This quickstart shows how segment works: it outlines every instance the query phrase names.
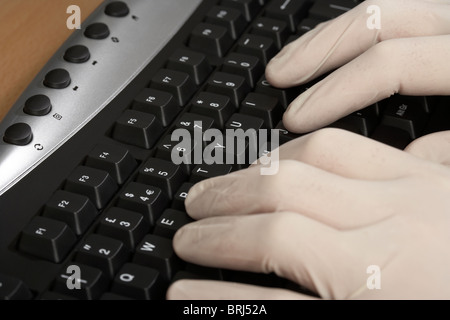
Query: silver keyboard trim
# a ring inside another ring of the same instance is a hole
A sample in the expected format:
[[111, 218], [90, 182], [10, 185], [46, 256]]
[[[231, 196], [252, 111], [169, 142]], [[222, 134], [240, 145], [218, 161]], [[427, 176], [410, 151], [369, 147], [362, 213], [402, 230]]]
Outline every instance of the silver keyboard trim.
[[[203, 0], [123, 0], [130, 8], [130, 14], [124, 18], [109, 17], [104, 12], [104, 8], [111, 1], [105, 1], [90, 15], [82, 25], [59, 49], [21, 95], [0, 124], [0, 195], [6, 192], [53, 153], [80, 130], [102, 110], [141, 72], [180, 29], [201, 3]], [[8, 144], [3, 141], [3, 134], [10, 125], [20, 122], [29, 124], [33, 132], [33, 141], [26, 146], [17, 146]], [[23, 112], [24, 103], [30, 97], [37, 94], [44, 94], [50, 98], [53, 106], [51, 113], [42, 117], [30, 116]], [[71, 74], [72, 82], [67, 89], [51, 89], [43, 86], [43, 80], [47, 72], [57, 68], [64, 68]], [[63, 56], [67, 48], [77, 44], [86, 45], [92, 54], [90, 60], [82, 64], [74, 64], [64, 61]], [[108, 25], [111, 33], [109, 37], [103, 40], [88, 39], [83, 34], [86, 27], [93, 22], [102, 22]], [[112, 37], [118, 38], [119, 42], [113, 42]], [[137, 21], [132, 19], [132, 15], [139, 17]], [[96, 66], [92, 65], [92, 61], [97, 61]], [[72, 90], [78, 85], [78, 91]], [[62, 117], [59, 121], [56, 114]]]

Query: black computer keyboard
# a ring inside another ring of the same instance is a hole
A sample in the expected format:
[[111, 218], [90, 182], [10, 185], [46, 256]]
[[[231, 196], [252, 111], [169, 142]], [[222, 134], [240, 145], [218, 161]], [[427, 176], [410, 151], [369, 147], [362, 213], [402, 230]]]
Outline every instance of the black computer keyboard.
[[[310, 85], [286, 89], [273, 88], [265, 79], [264, 70], [269, 60], [287, 43], [294, 40], [323, 21], [334, 18], [357, 5], [360, 1], [352, 0], [130, 0], [126, 1], [105, 1], [66, 42], [31, 83], [0, 125], [0, 295], [0, 299], [164, 299], [167, 287], [177, 279], [194, 277], [303, 289], [275, 276], [208, 268], [184, 262], [174, 254], [171, 242], [176, 230], [192, 221], [185, 211], [184, 201], [191, 186], [201, 180], [246, 168], [249, 164], [249, 150], [225, 150], [222, 145], [216, 152], [224, 152], [236, 161], [232, 164], [193, 163], [196, 148], [204, 149], [207, 145], [201, 141], [180, 145], [171, 135], [175, 129], [185, 129], [194, 135], [213, 128], [224, 132], [228, 129], [279, 129], [280, 145], [298, 137], [284, 128], [280, 118], [290, 102]], [[447, 97], [416, 97], [394, 96], [337, 121], [329, 126], [343, 128], [399, 148], [427, 133], [450, 129], [450, 117]], [[270, 145], [259, 145], [258, 156], [270, 150]], [[186, 161], [174, 164], [173, 152]]]

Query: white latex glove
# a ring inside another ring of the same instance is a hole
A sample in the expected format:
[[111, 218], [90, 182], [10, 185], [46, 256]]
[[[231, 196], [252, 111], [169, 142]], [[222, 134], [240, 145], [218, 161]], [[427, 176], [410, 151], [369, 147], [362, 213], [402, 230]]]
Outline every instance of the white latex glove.
[[[289, 143], [280, 148], [280, 172], [274, 176], [261, 176], [258, 167], [202, 182], [191, 189], [187, 201], [187, 211], [198, 221], [181, 229], [174, 239], [175, 250], [185, 260], [209, 266], [268, 273], [272, 272], [305, 286], [323, 298], [384, 299], [450, 299], [449, 279], [450, 251], [445, 248], [449, 240], [450, 214], [450, 171], [442, 164], [450, 164], [449, 148], [450, 140], [446, 133], [437, 133], [414, 141], [406, 150], [409, 154], [357, 135], [334, 129], [324, 129]], [[301, 84], [338, 67], [344, 65], [293, 102], [284, 117], [285, 126], [293, 132], [309, 132], [395, 93], [410, 95], [450, 94], [447, 80], [450, 70], [448, 62], [450, 23], [449, 1], [388, 0], [384, 1], [366, 1], [355, 9], [332, 21], [323, 24], [286, 48], [268, 66], [266, 77], [276, 86], [285, 87]], [[168, 299], [296, 299], [311, 298], [294, 292], [221, 282], [184, 280], [176, 282], [168, 291]], [[377, 4], [381, 9], [382, 30], [368, 30], [366, 7]], [[381, 267], [381, 289], [369, 290], [367, 268], [374, 265]]]
[[[446, 166], [425, 160], [361, 136], [337, 129], [323, 129], [290, 142], [280, 148], [279, 174], [271, 176], [262, 176], [258, 166], [198, 183], [190, 190], [186, 203], [189, 214], [198, 221], [184, 227], [178, 231], [174, 239], [174, 249], [181, 258], [194, 263], [212, 267], [276, 274], [302, 285], [326, 299], [450, 299], [450, 251], [448, 247], [450, 240], [450, 170]], [[180, 280], [170, 287], [167, 297], [173, 299], [306, 299], [310, 297], [282, 289], [271, 289], [233, 283], [208, 281]], [[380, 267], [380, 289], [369, 290], [367, 268], [374, 265]]]
[[[353, 112], [397, 93], [405, 95], [450, 95], [449, 79], [450, 71], [449, 55], [450, 51], [450, 1], [398, 0], [370, 0], [364, 2], [352, 10], [331, 21], [322, 24], [296, 41], [286, 46], [267, 66], [266, 75], [268, 81], [276, 87], [289, 87], [306, 83], [318, 76], [342, 66], [294, 100], [282, 119], [287, 129], [293, 132], [304, 133], [323, 127]], [[370, 29], [366, 26], [371, 14], [367, 13], [367, 8], [375, 4], [380, 8], [381, 18], [381, 29]]]

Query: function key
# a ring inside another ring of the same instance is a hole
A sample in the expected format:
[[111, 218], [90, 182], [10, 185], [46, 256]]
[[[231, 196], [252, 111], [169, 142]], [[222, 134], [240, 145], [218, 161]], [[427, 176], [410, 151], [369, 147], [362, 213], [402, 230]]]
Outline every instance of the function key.
[[164, 127], [167, 127], [178, 114], [179, 112], [178, 103], [175, 99], [173, 95], [167, 92], [162, 91], [150, 88], [144, 88], [136, 97], [133, 102], [132, 109], [135, 110], [152, 114], [158, 118], [161, 122]]
[[33, 137], [32, 131], [30, 126], [28, 124], [22, 123], [19, 123], [12, 125], [5, 131], [4, 135], [3, 140], [7, 143], [20, 146], [24, 146], [30, 143]]
[[222, 26], [227, 28], [232, 38], [236, 40], [244, 30], [247, 24], [245, 19], [239, 10], [231, 8], [224, 7], [218, 6], [214, 6], [208, 13], [206, 17], [206, 22]]
[[75, 45], [66, 50], [64, 57], [65, 60], [72, 63], [83, 63], [89, 60], [90, 58], [90, 54], [89, 50], [86, 46], [80, 45]]
[[95, 207], [89, 199], [85, 196], [80, 195], [60, 190], [55, 193], [46, 205], [44, 209], [43, 216], [49, 218], [64, 222], [78, 235], [80, 235], [84, 233], [94, 220], [98, 213]]
[[224, 27], [206, 23], [201, 23], [193, 29], [189, 42], [189, 47], [197, 51], [203, 52], [203, 53], [217, 57], [223, 57], [233, 44], [233, 40], [227, 29]]
[[70, 85], [71, 81], [71, 79], [70, 75], [68, 71], [64, 69], [54, 69], [46, 74], [46, 75], [43, 82], [45, 86], [50, 88], [57, 89], [62, 89], [66, 88]]
[[192, 94], [196, 89], [196, 85], [189, 75], [183, 72], [176, 71], [167, 69], [160, 69], [156, 74], [151, 80], [150, 87], [156, 89], [169, 92], [175, 97], [177, 102], [179, 106], [184, 106], [190, 98]]
[[99, 40], [107, 38], [110, 34], [110, 33], [109, 29], [107, 25], [103, 23], [93, 23], [87, 27], [84, 33], [84, 35], [88, 38], [92, 39]]
[[168, 69], [178, 70], [187, 73], [193, 79], [198, 86], [207, 78], [210, 73], [212, 69], [207, 60], [207, 58], [204, 54], [185, 49], [179, 49], [169, 58], [167, 66]]
[[21, 252], [30, 254], [55, 263], [60, 263], [66, 256], [76, 241], [76, 236], [65, 223], [39, 216], [34, 218], [25, 228], [22, 232], [19, 244], [19, 249]]
[[42, 116], [46, 115], [52, 110], [52, 106], [50, 100], [47, 96], [43, 95], [35, 95], [27, 100], [25, 103], [24, 110], [25, 113], [30, 115], [37, 116]]
[[126, 181], [133, 171], [137, 164], [136, 160], [131, 155], [128, 149], [119, 146], [107, 145], [98, 145], [87, 155], [86, 166], [95, 168], [106, 171], [115, 179], [118, 184], [122, 184]]
[[151, 149], [163, 131], [163, 127], [160, 121], [152, 114], [145, 113], [134, 110], [126, 110], [116, 122], [113, 134], [113, 138], [119, 141], [132, 145], [147, 149]]
[[84, 166], [79, 166], [68, 176], [65, 186], [65, 190], [86, 196], [95, 204], [98, 209], [105, 207], [108, 202], [112, 197], [118, 188], [117, 184], [107, 172], [100, 170]]
[[115, 1], [108, 4], [105, 9], [105, 14], [112, 17], [124, 17], [128, 15], [129, 13], [129, 8], [127, 4], [121, 1]]
[[261, 6], [260, 1], [256, 0], [222, 0], [220, 4], [225, 7], [228, 7], [237, 9], [241, 11], [247, 21], [250, 21], [254, 19], [254, 18], [258, 13], [261, 8]]

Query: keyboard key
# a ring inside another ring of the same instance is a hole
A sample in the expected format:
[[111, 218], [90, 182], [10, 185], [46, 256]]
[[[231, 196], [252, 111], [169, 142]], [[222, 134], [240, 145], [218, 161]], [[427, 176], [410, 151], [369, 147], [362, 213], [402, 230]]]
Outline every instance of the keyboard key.
[[272, 0], [267, 6], [264, 15], [271, 18], [281, 20], [286, 22], [291, 32], [295, 32], [297, 27], [301, 20], [307, 16], [309, 5], [309, 0]]
[[22, 280], [2, 274], [0, 274], [0, 300], [30, 300], [32, 297], [30, 290], [26, 287]]
[[386, 103], [386, 107], [383, 113], [382, 124], [388, 126], [397, 127], [408, 132], [410, 135], [411, 139], [416, 139], [421, 135], [428, 120], [429, 116], [421, 103], [423, 100], [396, 95], [388, 99]]
[[[155, 157], [165, 160], [170, 161], [180, 166], [187, 175], [189, 175], [193, 168], [195, 161], [196, 154], [199, 159], [201, 159], [202, 153], [202, 144], [197, 141], [202, 139], [197, 137], [192, 138], [191, 133], [189, 133], [189, 137], [185, 137], [181, 134], [178, 139], [174, 134], [170, 134], [164, 137], [161, 141], [157, 146], [156, 153]], [[194, 131], [198, 133], [204, 133], [200, 130]]]
[[188, 195], [188, 193], [190, 189], [193, 185], [193, 183], [186, 182], [182, 184], [182, 185], [177, 191], [174, 196], [172, 203], [171, 208], [181, 211], [186, 212], [185, 203], [185, 201]]
[[58, 190], [46, 204], [42, 215], [48, 218], [66, 223], [78, 236], [84, 233], [91, 224], [92, 224], [98, 213], [96, 208], [89, 199], [88, 197], [61, 190]]
[[238, 108], [240, 103], [251, 89], [247, 83], [244, 77], [222, 72], [215, 72], [210, 78], [207, 83], [206, 91], [228, 96], [236, 108]]
[[30, 254], [45, 260], [56, 263], [60, 263], [67, 255], [76, 242], [76, 236], [65, 223], [44, 217], [39, 216], [33, 218], [29, 224], [23, 229], [19, 242], [19, 251]]
[[176, 255], [173, 249], [171, 240], [157, 235], [147, 235], [137, 247], [132, 262], [137, 264], [156, 269], [160, 272], [162, 277], [165, 281], [169, 281], [180, 267], [181, 263], [180, 259]]
[[156, 158], [150, 158], [139, 171], [137, 182], [142, 183], [160, 188], [171, 200], [173, 195], [181, 185], [185, 181], [187, 177], [181, 168], [173, 163], [168, 161]]
[[128, 259], [129, 255], [129, 251], [122, 242], [105, 236], [95, 234], [91, 234], [82, 242], [80, 248], [76, 251], [75, 261], [84, 264], [98, 268], [111, 278], [118, 270]]
[[171, 93], [175, 98], [179, 106], [184, 106], [188, 101], [196, 90], [196, 86], [194, 82], [187, 73], [172, 70], [168, 69], [160, 69], [156, 74], [151, 80], [150, 87], [152, 88]]
[[223, 27], [207, 23], [201, 23], [194, 28], [191, 34], [189, 42], [189, 47], [194, 50], [216, 57], [224, 57], [233, 44], [233, 40], [227, 29]]
[[196, 133], [201, 133], [213, 127], [214, 123], [214, 119], [210, 117], [197, 114], [189, 113], [185, 113], [174, 123], [175, 129], [183, 129], [187, 130], [192, 134]]
[[130, 249], [134, 249], [138, 242], [143, 238], [145, 234], [149, 232], [150, 226], [141, 214], [116, 207], [112, 207], [103, 214], [96, 231], [96, 233], [121, 241]]
[[424, 130], [424, 134], [428, 134], [441, 131], [445, 131], [450, 130], [450, 124], [448, 120], [450, 117], [450, 97], [443, 97], [439, 99], [441, 100], [436, 101], [434, 106], [435, 106], [434, 110], [431, 115], [429, 122]]
[[256, 84], [259, 79], [264, 73], [264, 67], [260, 60], [257, 57], [231, 52], [225, 59], [221, 70], [226, 73], [238, 75], [244, 77], [249, 85], [253, 88]]
[[113, 133], [113, 137], [114, 139], [128, 144], [147, 149], [151, 149], [163, 132], [163, 125], [154, 115], [134, 110], [126, 110], [116, 122]]
[[71, 192], [87, 196], [96, 206], [99, 209], [104, 208], [114, 195], [118, 188], [117, 184], [109, 174], [105, 171], [100, 170], [84, 166], [79, 166], [70, 174], [66, 181], [64, 189]]
[[112, 285], [112, 292], [128, 297], [139, 300], [160, 300], [165, 298], [165, 287], [160, 274], [156, 269], [145, 267], [127, 262], [117, 274]]
[[279, 142], [280, 146], [297, 138], [302, 136], [302, 135], [289, 132], [284, 126], [283, 122], [281, 120], [274, 129], [279, 130], [279, 137], [280, 141]]
[[[234, 114], [228, 122], [226, 126], [225, 143], [226, 148], [222, 150], [225, 151], [226, 164], [233, 164], [233, 169], [238, 170], [245, 168], [258, 159], [258, 135], [261, 129], [265, 129], [264, 120], [243, 114]], [[242, 129], [242, 131], [236, 130], [237, 129]]]
[[180, 111], [177, 102], [172, 94], [162, 91], [150, 88], [144, 88], [136, 97], [133, 102], [132, 109], [138, 111], [152, 114], [161, 122], [164, 127], [166, 127], [170, 124]]
[[282, 89], [276, 88], [272, 86], [267, 80], [264, 74], [259, 80], [256, 86], [255, 91], [257, 93], [265, 94], [271, 96], [276, 97], [285, 110], [293, 100], [301, 93], [305, 90], [303, 87], [297, 87]]
[[367, 137], [370, 136], [375, 128], [379, 123], [380, 119], [378, 115], [378, 109], [377, 105], [372, 105], [356, 112], [337, 121], [329, 126], [339, 128], [346, 129], [355, 133], [363, 135]]
[[240, 113], [245, 114], [263, 119], [266, 127], [272, 129], [277, 125], [282, 116], [284, 111], [282, 107], [279, 103], [277, 98], [258, 93], [249, 93], [241, 104]]
[[249, 55], [255, 56], [259, 58], [265, 67], [268, 63], [275, 55], [278, 51], [274, 42], [271, 38], [261, 36], [252, 34], [245, 34], [240, 39], [237, 44], [236, 52]]
[[88, 155], [85, 164], [86, 166], [102, 170], [108, 172], [113, 179], [120, 185], [126, 181], [137, 166], [137, 162], [131, 155], [128, 149], [118, 146], [101, 144], [96, 146]]
[[205, 54], [182, 48], [175, 51], [175, 53], [170, 56], [168, 61], [167, 68], [184, 72], [188, 74], [194, 80], [197, 85], [199, 85], [204, 82], [211, 72], [212, 68], [209, 63]]
[[233, 130], [233, 131], [237, 129], [241, 129], [245, 132], [249, 130], [258, 133], [258, 130], [266, 128], [264, 122], [264, 120], [256, 117], [243, 114], [233, 114], [233, 115], [226, 124], [225, 129]]
[[183, 226], [194, 221], [190, 216], [188, 216], [185, 212], [172, 209], [166, 209], [163, 213], [159, 220], [157, 222], [155, 227], [154, 234], [163, 237], [167, 238], [172, 239], [176, 232]]
[[290, 35], [289, 28], [286, 22], [274, 19], [263, 17], [259, 17], [261, 18], [256, 19], [253, 24], [250, 33], [255, 34], [270, 38], [273, 40], [278, 50], [281, 50], [289, 35]]
[[374, 131], [370, 137], [375, 140], [386, 144], [399, 149], [403, 150], [408, 144], [412, 142], [410, 134], [406, 131], [399, 128], [383, 125], [379, 125]]
[[203, 180], [228, 174], [232, 171], [232, 166], [227, 164], [200, 164], [202, 165], [197, 165], [192, 172], [191, 176], [189, 181], [194, 184], [199, 182]]
[[313, 5], [309, 11], [309, 18], [317, 19], [322, 21], [326, 20], [333, 19], [350, 10], [356, 6], [357, 2], [353, 0], [316, 0]]
[[215, 6], [206, 14], [206, 22], [216, 25], [222, 26], [226, 28], [234, 41], [239, 37], [246, 27], [247, 23], [246, 19], [244, 17], [239, 10], [231, 8], [220, 6]]
[[[108, 277], [100, 270], [96, 268], [77, 263], [73, 263], [72, 266], [79, 268], [81, 279], [69, 278], [73, 275], [64, 272], [68, 269], [66, 268], [58, 275], [52, 290], [56, 292], [82, 300], [96, 300], [101, 296], [103, 292], [107, 290], [109, 284]], [[74, 285], [76, 280], [79, 283], [80, 289], [76, 289], [70, 290], [68, 287], [68, 282]]]
[[298, 36], [301, 36], [314, 29], [321, 21], [316, 19], [309, 18], [305, 18], [307, 19], [302, 20], [300, 24], [297, 28], [297, 32]]
[[227, 7], [238, 9], [243, 15], [247, 21], [250, 21], [254, 19], [259, 12], [261, 8], [261, 6], [258, 0], [222, 0], [220, 3], [222, 6]]
[[169, 199], [161, 189], [152, 186], [134, 182], [132, 182], [120, 193], [117, 206], [121, 208], [137, 212], [143, 214], [145, 219], [150, 223], [150, 226], [154, 226], [156, 221], [162, 213], [169, 203]]
[[230, 98], [226, 96], [208, 92], [202, 92], [194, 98], [189, 112], [197, 114], [206, 116], [214, 120], [214, 126], [222, 130], [225, 124], [225, 123], [234, 112], [235, 108], [232, 104]]

